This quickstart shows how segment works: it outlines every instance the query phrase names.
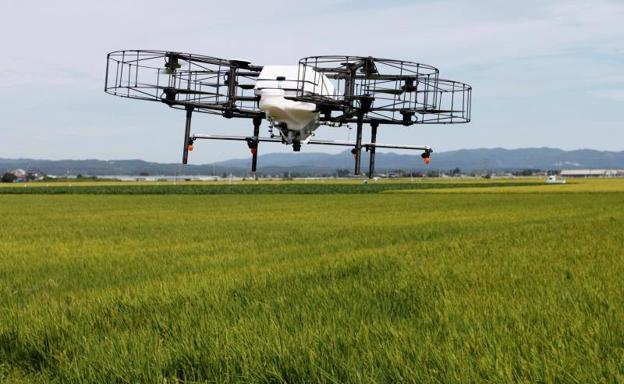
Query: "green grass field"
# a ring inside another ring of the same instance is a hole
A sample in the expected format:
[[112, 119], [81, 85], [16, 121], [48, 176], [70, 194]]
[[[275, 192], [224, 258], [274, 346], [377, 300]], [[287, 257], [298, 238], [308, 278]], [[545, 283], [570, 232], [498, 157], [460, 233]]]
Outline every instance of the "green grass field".
[[248, 183], [241, 185], [155, 185], [13, 186], [0, 188], [0, 383], [112, 383], [291, 382], [363, 383], [376, 382], [561, 382], [565, 383], [624, 382], [624, 180], [580, 181], [565, 185], [542, 186], [541, 180], [506, 181], [401, 181], [390, 183]]

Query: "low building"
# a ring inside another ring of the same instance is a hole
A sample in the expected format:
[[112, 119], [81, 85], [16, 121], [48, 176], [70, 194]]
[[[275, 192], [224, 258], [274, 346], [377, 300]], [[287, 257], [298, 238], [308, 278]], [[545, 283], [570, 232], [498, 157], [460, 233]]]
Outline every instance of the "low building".
[[[16, 169], [5, 173], [5, 175], [13, 175], [8, 179], [12, 182], [25, 182], [38, 180], [43, 180], [46, 175], [41, 172], [36, 170], [32, 170], [26, 171], [22, 169]], [[4, 176], [2, 181], [6, 181], [6, 179]]]
[[27, 176], [27, 172], [25, 170], [21, 169], [16, 169], [12, 171], [9, 172], [11, 173], [16, 177], [16, 181], [26, 181]]
[[624, 170], [606, 169], [575, 169], [571, 170], [561, 170], [560, 177], [576, 177], [583, 178], [598, 177], [596, 178], [605, 177], [613, 177], [624, 176]]

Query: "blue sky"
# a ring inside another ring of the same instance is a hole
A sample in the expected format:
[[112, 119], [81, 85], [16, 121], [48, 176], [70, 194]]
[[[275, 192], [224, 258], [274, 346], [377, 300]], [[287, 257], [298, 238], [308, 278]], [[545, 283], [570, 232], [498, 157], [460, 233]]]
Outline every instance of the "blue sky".
[[[226, 58], [243, 58], [258, 64], [294, 64], [303, 56], [330, 54], [370, 55], [428, 63], [440, 69], [441, 77], [465, 81], [473, 86], [473, 121], [466, 125], [389, 127], [380, 131], [379, 142], [426, 144], [439, 151], [463, 148], [496, 147], [514, 148], [543, 146], [624, 151], [624, 1], [585, 1], [318, 1], [308, 2], [266, 0], [229, 2], [185, 1], [26, 1], [3, 0], [0, 4], [0, 157], [4, 158], [105, 159], [137, 158], [165, 162], [179, 162], [185, 114], [159, 104], [117, 98], [103, 93], [106, 52], [122, 49], [155, 49], [185, 51]], [[249, 155], [245, 144], [201, 142], [191, 156], [191, 163], [203, 163]], [[193, 123], [194, 133], [247, 134], [251, 132], [250, 122], [196, 114]], [[344, 129], [320, 128], [316, 138], [350, 139], [355, 133]], [[290, 150], [279, 145], [261, 146], [261, 153]], [[319, 151], [319, 146], [302, 150]]]

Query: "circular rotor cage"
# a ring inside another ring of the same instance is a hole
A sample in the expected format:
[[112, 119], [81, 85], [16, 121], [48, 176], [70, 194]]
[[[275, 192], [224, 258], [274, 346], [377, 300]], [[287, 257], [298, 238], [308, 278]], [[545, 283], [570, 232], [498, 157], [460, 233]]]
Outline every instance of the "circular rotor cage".
[[183, 109], [191, 108], [195, 111], [204, 113], [221, 114], [227, 117], [252, 117], [263, 115], [257, 105], [258, 99], [254, 93], [253, 87], [262, 67], [251, 65], [247, 62], [235, 60], [227, 60], [207, 56], [175, 52], [143, 50], [125, 50], [108, 53], [105, 86], [105, 92], [118, 96], [137, 99], [163, 102], [174, 108]]
[[398, 124], [409, 125], [417, 123], [424, 124], [464, 123], [470, 121], [471, 89], [469, 85], [456, 81], [439, 79], [439, 69], [429, 65], [407, 61], [357, 56], [312, 56], [299, 60], [297, 101], [315, 103], [322, 114], [321, 120], [328, 122], [356, 122], [358, 114], [362, 114], [363, 120], [367, 122], [375, 121], [381, 124]]

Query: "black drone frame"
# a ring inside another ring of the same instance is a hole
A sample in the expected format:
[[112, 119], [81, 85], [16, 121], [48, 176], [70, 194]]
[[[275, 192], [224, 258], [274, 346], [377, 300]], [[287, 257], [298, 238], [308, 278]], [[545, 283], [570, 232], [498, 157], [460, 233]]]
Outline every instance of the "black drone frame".
[[[375, 149], [380, 148], [422, 150], [422, 156], [427, 162], [433, 150], [427, 146], [377, 144], [376, 138], [379, 125], [448, 124], [469, 123], [471, 114], [471, 86], [460, 82], [440, 79], [438, 69], [428, 65], [406, 61], [359, 56], [313, 56], [300, 59], [298, 69], [298, 79], [288, 87], [294, 91], [288, 99], [315, 104], [319, 123], [336, 126], [353, 123], [357, 126], [355, 142], [320, 140], [307, 140], [305, 144], [351, 146], [355, 161], [354, 175], [360, 175], [361, 148], [370, 151], [369, 178], [375, 175]], [[108, 53], [104, 92], [122, 97], [162, 102], [172, 107], [186, 110], [186, 120], [182, 163], [186, 164], [196, 139], [246, 141], [252, 153], [251, 171], [256, 172], [258, 142], [284, 142], [280, 137], [259, 137], [260, 126], [265, 114], [259, 108], [260, 97], [253, 91], [263, 67], [240, 60], [227, 60], [207, 56], [176, 52], [145, 50], [127, 50]], [[253, 123], [253, 136], [191, 135], [191, 121], [193, 112], [217, 114], [227, 118], [251, 118]], [[362, 143], [363, 124], [371, 125], [371, 139], [369, 143]], [[299, 151], [302, 142], [293, 141], [293, 150]], [[331, 94], [325, 91], [333, 88]]]

